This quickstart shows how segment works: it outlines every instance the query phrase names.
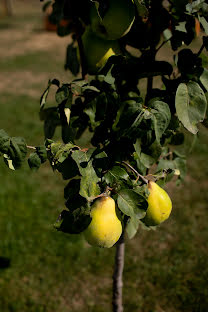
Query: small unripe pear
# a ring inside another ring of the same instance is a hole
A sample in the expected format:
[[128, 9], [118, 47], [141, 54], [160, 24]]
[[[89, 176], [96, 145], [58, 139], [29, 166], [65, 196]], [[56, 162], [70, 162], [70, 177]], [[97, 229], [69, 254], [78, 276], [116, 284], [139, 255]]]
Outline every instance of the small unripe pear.
[[91, 215], [92, 220], [88, 227], [84, 232], [85, 239], [87, 240], [90, 245], [109, 248], [113, 246], [119, 239], [122, 232], [122, 226], [121, 222], [116, 215], [115, 202], [112, 198], [108, 196], [104, 196], [96, 200], [92, 206]]
[[168, 194], [158, 185], [155, 182], [151, 181], [148, 184], [149, 195], [148, 198], [148, 206], [145, 218], [144, 217], [143, 221], [146, 225], [153, 226], [158, 225], [168, 219], [172, 209], [172, 203], [170, 198]]

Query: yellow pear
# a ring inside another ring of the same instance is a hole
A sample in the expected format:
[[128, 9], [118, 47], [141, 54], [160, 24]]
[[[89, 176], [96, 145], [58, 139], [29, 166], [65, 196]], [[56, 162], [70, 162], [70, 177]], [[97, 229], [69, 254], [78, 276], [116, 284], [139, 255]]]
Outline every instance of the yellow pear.
[[158, 185], [155, 182], [151, 181], [148, 184], [148, 189], [150, 193], [148, 197], [148, 206], [145, 218], [143, 220], [144, 223], [150, 226], [153, 226], [158, 225], [167, 219], [168, 219], [172, 209], [172, 203], [170, 198], [168, 194]]
[[127, 34], [131, 27], [134, 21], [135, 15], [135, 8], [134, 4], [132, 0], [108, 0], [108, 8], [102, 19], [99, 16], [96, 8], [96, 4], [92, 7], [90, 15], [92, 30], [100, 37], [109, 40], [113, 40], [118, 39]]
[[92, 220], [88, 227], [84, 232], [85, 239], [87, 240], [90, 245], [109, 248], [113, 246], [119, 239], [122, 232], [122, 225], [116, 214], [115, 206], [115, 202], [112, 198], [108, 196], [104, 196], [96, 200], [92, 206], [91, 215]]
[[82, 40], [85, 58], [88, 73], [93, 75], [97, 73], [106, 63], [109, 57], [116, 54], [120, 52], [119, 50], [119, 46], [117, 41], [110, 41], [103, 39], [99, 37], [94, 33], [92, 31], [90, 27], [87, 27], [83, 35], [82, 36]]

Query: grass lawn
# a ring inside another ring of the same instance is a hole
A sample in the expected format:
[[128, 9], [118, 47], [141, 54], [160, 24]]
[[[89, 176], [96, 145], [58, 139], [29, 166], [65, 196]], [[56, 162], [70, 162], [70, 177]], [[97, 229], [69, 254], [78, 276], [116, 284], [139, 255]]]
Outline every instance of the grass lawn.
[[[26, 164], [20, 171], [10, 171], [1, 160], [0, 170], [0, 312], [104, 312], [111, 311], [111, 288], [115, 247], [107, 250], [89, 247], [81, 235], [67, 235], [54, 230], [53, 224], [64, 206], [63, 189], [65, 184], [58, 173], [53, 173], [48, 164], [44, 165], [38, 172], [32, 173]], [[208, 151], [208, 131], [202, 127], [197, 143], [188, 161], [188, 174], [184, 184], [179, 187], [169, 183], [168, 191], [173, 199], [173, 212], [171, 218], [156, 231], [140, 231], [134, 239], [126, 241], [126, 250], [124, 278], [124, 312], [207, 312], [208, 300], [208, 268], [207, 264], [208, 248], [208, 229], [207, 225], [208, 209], [208, 179], [207, 155]], [[12, 136], [24, 136], [29, 146], [43, 143], [43, 126], [38, 116], [39, 106], [39, 98], [47, 83], [48, 79], [56, 77], [65, 82], [72, 78], [69, 72], [64, 72], [63, 68], [66, 46], [70, 42], [70, 38], [57, 38], [55, 34], [42, 31], [41, 4], [38, 0], [22, 1], [15, 1], [15, 18], [0, 18], [0, 128], [4, 129]], [[10, 265], [4, 269], [3, 257], [9, 259]]]

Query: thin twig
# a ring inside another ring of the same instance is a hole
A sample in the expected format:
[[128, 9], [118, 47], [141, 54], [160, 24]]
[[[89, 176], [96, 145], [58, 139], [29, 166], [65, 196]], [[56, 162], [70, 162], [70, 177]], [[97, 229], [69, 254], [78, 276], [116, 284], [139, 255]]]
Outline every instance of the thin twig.
[[171, 38], [168, 39], [163, 41], [157, 49], [156, 50], [156, 54], [163, 46], [164, 45], [169, 41], [170, 41]]
[[201, 53], [205, 47], [204, 42], [196, 55], [197, 57], [200, 56]]
[[137, 176], [138, 177], [142, 179], [147, 185], [148, 181], [147, 179], [146, 179], [140, 174], [129, 164], [124, 161], [121, 162], [134, 172]]
[[123, 284], [123, 279], [124, 259], [125, 249], [124, 234], [124, 230], [119, 240], [116, 245], [115, 263], [114, 267], [113, 282], [113, 299], [112, 297], [113, 312], [123, 312], [122, 292]]
[[36, 150], [36, 147], [27, 145], [28, 150], [29, 149]]

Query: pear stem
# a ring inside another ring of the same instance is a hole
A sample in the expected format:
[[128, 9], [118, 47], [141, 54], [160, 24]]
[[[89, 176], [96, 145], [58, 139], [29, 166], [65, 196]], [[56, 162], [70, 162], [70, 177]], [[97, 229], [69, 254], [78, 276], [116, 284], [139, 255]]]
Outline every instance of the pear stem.
[[123, 312], [122, 294], [123, 284], [123, 278], [124, 260], [125, 248], [124, 235], [124, 231], [123, 231], [119, 240], [116, 245], [115, 263], [114, 267], [113, 282], [113, 298], [112, 300], [113, 312]]

